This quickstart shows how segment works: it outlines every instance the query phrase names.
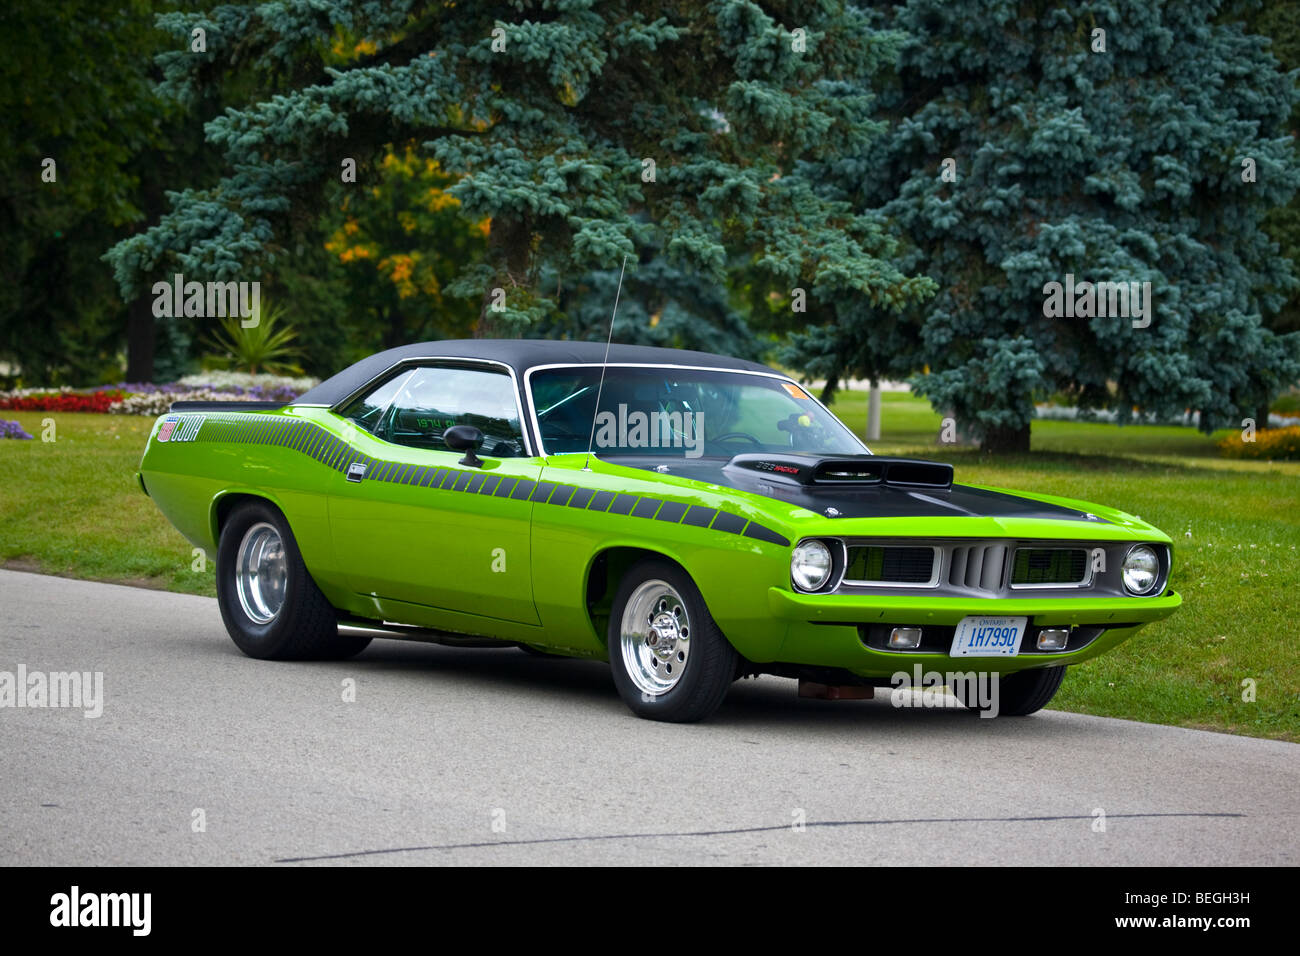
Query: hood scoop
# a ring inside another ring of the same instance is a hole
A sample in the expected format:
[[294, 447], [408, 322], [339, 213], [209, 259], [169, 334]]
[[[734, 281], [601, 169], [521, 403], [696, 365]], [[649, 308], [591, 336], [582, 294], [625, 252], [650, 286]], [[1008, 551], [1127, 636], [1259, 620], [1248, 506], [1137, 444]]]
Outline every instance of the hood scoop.
[[921, 460], [878, 456], [832, 457], [792, 454], [742, 454], [734, 457], [724, 467], [724, 472], [746, 474], [766, 480], [819, 489], [843, 488], [847, 490], [884, 485], [913, 488], [946, 489], [952, 487], [953, 469], [951, 464]]

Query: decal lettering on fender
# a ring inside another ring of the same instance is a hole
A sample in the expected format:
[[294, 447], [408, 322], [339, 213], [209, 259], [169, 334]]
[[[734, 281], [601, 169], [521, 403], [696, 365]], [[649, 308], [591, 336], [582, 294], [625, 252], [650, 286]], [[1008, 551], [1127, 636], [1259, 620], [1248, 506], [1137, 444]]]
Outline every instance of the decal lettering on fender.
[[164, 420], [158, 432], [157, 441], [162, 442], [190, 442], [196, 438], [204, 420], [203, 416], [171, 416]]

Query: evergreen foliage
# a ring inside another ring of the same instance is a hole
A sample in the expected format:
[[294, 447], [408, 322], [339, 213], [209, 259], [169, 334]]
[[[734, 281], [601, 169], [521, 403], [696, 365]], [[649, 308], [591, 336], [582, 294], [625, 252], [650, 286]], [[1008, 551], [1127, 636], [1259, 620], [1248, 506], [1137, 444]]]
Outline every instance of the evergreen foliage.
[[[1264, 38], [1247, 34], [1239, 23], [1215, 21], [1221, 3], [1102, 0], [1062, 6], [1042, 0], [973, 0], [958, 6], [934, 0], [912, 0], [881, 5], [875, 24], [909, 34], [893, 79], [879, 93], [891, 130], [862, 149], [805, 171], [826, 195], [884, 212], [913, 246], [898, 267], [933, 277], [940, 291], [906, 321], [895, 321], [858, 297], [836, 302], [834, 320], [796, 339], [788, 359], [829, 376], [915, 371], [917, 389], [992, 448], [1026, 449], [1035, 396], [1069, 391], [1083, 408], [1142, 409], [1164, 415], [1199, 408], [1204, 430], [1232, 425], [1299, 375], [1300, 336], [1279, 337], [1263, 323], [1297, 288], [1290, 264], [1261, 225], [1269, 210], [1289, 202], [1300, 179], [1287, 123], [1297, 99], [1294, 76], [1279, 72]], [[1081, 282], [1151, 282], [1153, 312], [1147, 328], [1113, 317], [1061, 318], [1044, 316], [1045, 285], [1069, 275]], [[1254, 162], [1256, 182], [1243, 182], [1243, 160]], [[941, 175], [945, 158], [955, 160], [955, 183]]]

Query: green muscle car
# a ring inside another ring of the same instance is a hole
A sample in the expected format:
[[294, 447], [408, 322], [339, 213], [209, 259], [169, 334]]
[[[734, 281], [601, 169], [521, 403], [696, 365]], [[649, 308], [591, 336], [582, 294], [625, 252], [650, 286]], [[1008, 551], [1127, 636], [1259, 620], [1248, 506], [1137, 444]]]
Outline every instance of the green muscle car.
[[693, 721], [714, 713], [734, 680], [767, 672], [834, 690], [887, 686], [898, 672], [979, 670], [999, 679], [1001, 714], [1027, 714], [1048, 703], [1069, 665], [1103, 653], [1178, 607], [1181, 598], [1167, 587], [1172, 554], [1168, 536], [1130, 514], [1083, 502], [954, 483], [949, 464], [876, 456], [797, 382], [760, 364], [692, 351], [575, 342], [474, 340], [421, 343], [372, 355], [289, 403], [178, 403], [154, 425], [140, 468], [140, 485], [185, 537], [215, 555], [219, 606], [228, 631], [243, 653], [265, 659], [343, 658], [359, 653], [375, 635], [474, 646], [512, 646], [547, 654], [608, 660], [619, 695], [641, 717]]

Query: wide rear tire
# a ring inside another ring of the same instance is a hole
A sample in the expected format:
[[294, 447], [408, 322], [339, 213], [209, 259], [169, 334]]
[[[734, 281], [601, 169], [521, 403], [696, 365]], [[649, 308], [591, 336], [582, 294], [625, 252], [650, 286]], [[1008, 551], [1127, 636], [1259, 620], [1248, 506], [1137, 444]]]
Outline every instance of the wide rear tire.
[[289, 525], [279, 510], [265, 501], [250, 501], [237, 506], [222, 526], [218, 550], [216, 580], [219, 607], [228, 632], [241, 651], [252, 658], [280, 660], [346, 659], [362, 651], [371, 641], [368, 637], [339, 634], [337, 614], [309, 574]]

